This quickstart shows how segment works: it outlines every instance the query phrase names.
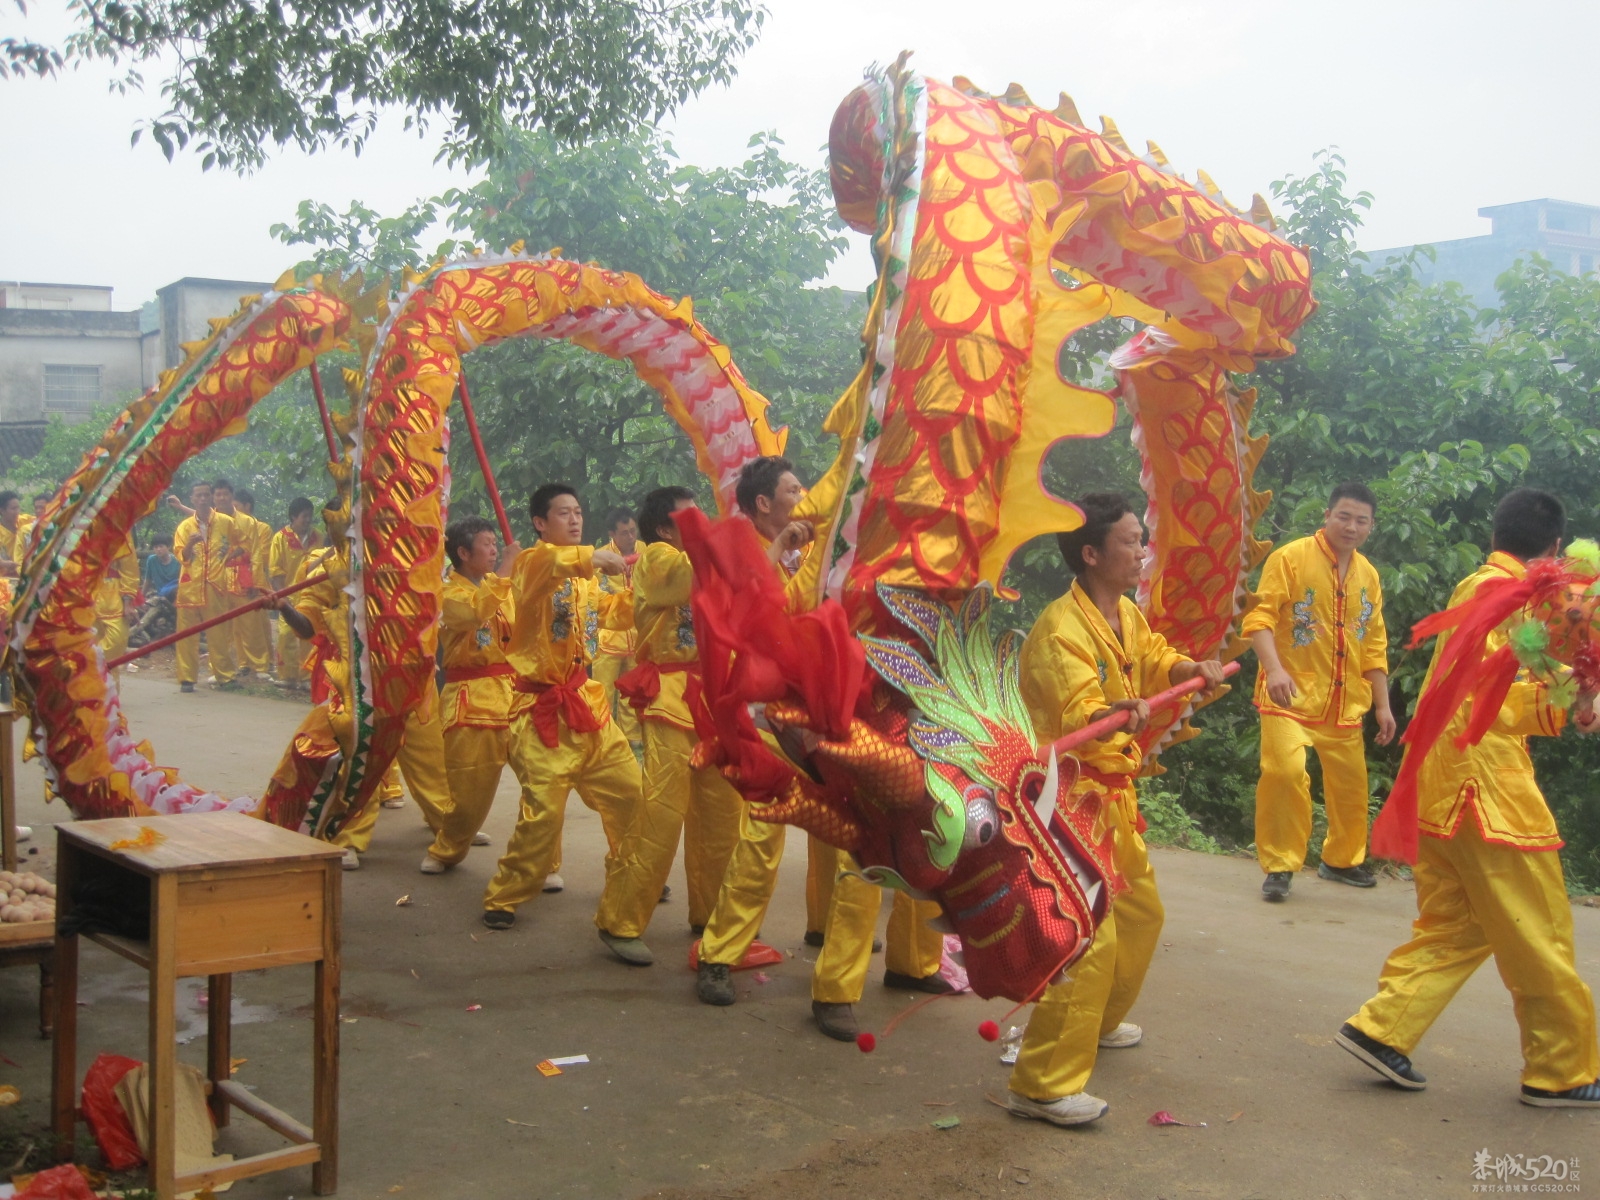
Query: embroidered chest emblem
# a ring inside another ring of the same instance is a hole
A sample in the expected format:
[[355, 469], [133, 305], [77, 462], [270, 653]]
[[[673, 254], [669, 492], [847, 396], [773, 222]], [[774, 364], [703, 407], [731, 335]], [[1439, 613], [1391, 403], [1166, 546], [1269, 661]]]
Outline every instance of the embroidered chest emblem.
[[1108, 666], [1104, 659], [1097, 659], [1096, 664], [1099, 683], [1103, 686], [1107, 683], [1109, 675]]
[[1317, 623], [1314, 615], [1315, 595], [1314, 589], [1306, 588], [1303, 599], [1293, 604], [1292, 644], [1297, 647], [1309, 646], [1315, 641], [1317, 634]]
[[1362, 587], [1359, 594], [1360, 598], [1355, 635], [1356, 639], [1364, 641], [1367, 635], [1372, 617], [1375, 611], [1375, 606], [1369, 596], [1368, 588]]
[[697, 645], [692, 617], [692, 608], [687, 605], [677, 606], [677, 617], [676, 638], [679, 649], [690, 650], [695, 649]]
[[572, 631], [574, 592], [572, 580], [567, 578], [553, 593], [552, 604], [551, 638], [554, 643], [563, 643], [571, 637]]
[[477, 648], [481, 650], [486, 649], [492, 644], [492, 635], [489, 626], [483, 626], [477, 630], [475, 639]]

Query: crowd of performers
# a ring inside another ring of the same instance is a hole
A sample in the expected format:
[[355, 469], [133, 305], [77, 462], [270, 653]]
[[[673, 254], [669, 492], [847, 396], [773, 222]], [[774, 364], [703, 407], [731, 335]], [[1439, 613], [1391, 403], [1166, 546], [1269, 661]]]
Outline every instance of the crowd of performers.
[[[483, 923], [505, 930], [540, 892], [559, 891], [563, 814], [571, 791], [600, 816], [606, 840], [605, 881], [595, 920], [601, 942], [624, 964], [652, 964], [645, 938], [681, 843], [701, 1002], [735, 1004], [732, 971], [753, 960], [784, 852], [788, 826], [755, 821], [728, 780], [695, 757], [700, 678], [690, 597], [695, 574], [672, 514], [696, 502], [681, 486], [651, 491], [635, 514], [613, 512], [605, 546], [586, 543], [582, 502], [572, 487], [551, 483], [532, 493], [533, 547], [502, 546], [490, 521], [466, 517], [447, 528], [438, 702], [410, 717], [398, 765], [435, 836], [420, 870], [441, 875], [489, 840], [481, 830], [507, 765], [522, 788], [517, 823], [483, 896]], [[1559, 735], [1566, 720], [1538, 683], [1518, 681], [1488, 737], [1463, 751], [1452, 745], [1466, 712], [1422, 765], [1414, 935], [1383, 964], [1378, 993], [1339, 1029], [1337, 1043], [1401, 1089], [1426, 1086], [1409, 1056], [1467, 977], [1491, 954], [1514, 1001], [1524, 1057], [1520, 1099], [1535, 1106], [1600, 1107], [1594, 999], [1575, 968], [1573, 925], [1557, 851], [1562, 843], [1529, 761], [1527, 737]], [[1008, 1106], [1015, 1115], [1069, 1126], [1091, 1122], [1109, 1110], [1088, 1088], [1099, 1050], [1137, 1047], [1144, 1031], [1130, 1020], [1164, 922], [1135, 793], [1149, 696], [1196, 676], [1210, 692], [1223, 682], [1220, 663], [1190, 661], [1150, 628], [1131, 598], [1144, 557], [1141, 519], [1121, 495], [1092, 494], [1079, 499], [1085, 523], [1058, 541], [1075, 582], [1041, 614], [1020, 651], [1021, 690], [1042, 744], [1124, 709], [1129, 723], [1079, 750], [1082, 783], [1106, 798], [1117, 868], [1126, 881], [1087, 954], [1039, 998], [1014, 1061]], [[1369, 889], [1366, 718], [1371, 712], [1379, 745], [1395, 738], [1379, 573], [1359, 551], [1376, 523], [1377, 500], [1363, 484], [1336, 487], [1319, 530], [1272, 553], [1242, 627], [1260, 662], [1255, 701], [1262, 722], [1255, 841], [1266, 902], [1285, 903], [1305, 861], [1314, 818], [1305, 751], [1320, 758], [1328, 823], [1317, 870], [1321, 879]], [[304, 500], [277, 533], [253, 517], [247, 492], [197, 484], [174, 540], [179, 628], [224, 612], [253, 590], [326, 574], [322, 581], [280, 602], [279, 679], [349, 669], [345, 549], [320, 543]], [[813, 1017], [824, 1035], [853, 1042], [884, 891], [849, 872], [849, 858], [813, 837], [807, 846], [807, 943], [821, 948], [812, 977]], [[1555, 496], [1519, 487], [1498, 504], [1488, 560], [1457, 587], [1452, 604], [1561, 550], [1566, 515]], [[815, 546], [812, 526], [790, 518], [805, 489], [785, 458], [752, 461], [737, 482], [737, 507], [760, 535], [773, 569], [788, 579]], [[912, 992], [946, 993], [938, 905], [895, 891], [886, 933], [884, 985]], [[268, 665], [267, 618], [212, 630], [209, 667], [218, 686]], [[370, 842], [379, 806], [370, 805], [335, 836], [353, 869]], [[193, 638], [178, 655], [181, 688], [194, 689], [198, 656]], [[1571, 708], [1579, 732], [1600, 728], [1591, 695]], [[791, 607], [808, 601], [791, 585]]]

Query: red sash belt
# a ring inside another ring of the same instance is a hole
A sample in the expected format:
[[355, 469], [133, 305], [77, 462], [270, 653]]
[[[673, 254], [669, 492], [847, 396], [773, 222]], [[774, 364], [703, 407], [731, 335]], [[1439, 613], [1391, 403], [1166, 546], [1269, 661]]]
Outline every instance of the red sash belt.
[[542, 683], [518, 676], [513, 684], [515, 692], [537, 696], [532, 712], [532, 721], [543, 743], [550, 748], [558, 747], [560, 719], [564, 716], [568, 727], [576, 733], [596, 733], [604, 726], [580, 691], [589, 678], [582, 664], [576, 664], [565, 681], [558, 684]]
[[511, 676], [515, 675], [515, 670], [508, 662], [472, 667], [446, 667], [445, 672], [445, 684], [468, 682], [480, 679]]
[[685, 701], [692, 714], [701, 702], [701, 668], [699, 662], [681, 662], [661, 664], [646, 659], [618, 678], [616, 688], [641, 715], [660, 695], [662, 674], [687, 674]]

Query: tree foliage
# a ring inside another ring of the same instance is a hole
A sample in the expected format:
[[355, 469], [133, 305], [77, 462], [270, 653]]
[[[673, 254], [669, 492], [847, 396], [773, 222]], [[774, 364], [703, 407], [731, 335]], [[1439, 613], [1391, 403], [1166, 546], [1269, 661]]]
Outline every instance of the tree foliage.
[[261, 164], [270, 146], [294, 145], [309, 153], [332, 146], [360, 151], [386, 107], [405, 110], [407, 128], [445, 127], [444, 155], [457, 160], [483, 162], [508, 129], [542, 126], [567, 143], [660, 117], [708, 86], [732, 79], [735, 63], [757, 38], [766, 11], [751, 0], [403, 0], [298, 0], [293, 5], [192, 0], [70, 0], [78, 24], [64, 50], [10, 37], [0, 44], [0, 76], [51, 73], [65, 60], [104, 59], [121, 69], [116, 89], [143, 89], [143, 69], [152, 64], [165, 75], [158, 88], [165, 108], [133, 132], [135, 142], [146, 131], [168, 157], [191, 144], [205, 165], [246, 170]]

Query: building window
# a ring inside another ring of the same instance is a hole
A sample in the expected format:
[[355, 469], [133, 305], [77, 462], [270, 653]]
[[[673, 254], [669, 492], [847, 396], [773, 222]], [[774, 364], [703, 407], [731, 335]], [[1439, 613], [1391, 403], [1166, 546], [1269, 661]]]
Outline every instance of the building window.
[[101, 404], [101, 365], [45, 364], [43, 370], [44, 411], [49, 412], [86, 412]]

